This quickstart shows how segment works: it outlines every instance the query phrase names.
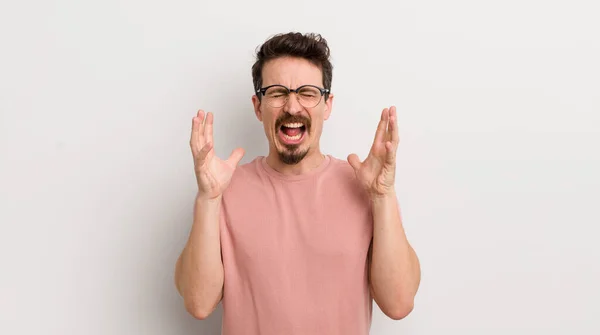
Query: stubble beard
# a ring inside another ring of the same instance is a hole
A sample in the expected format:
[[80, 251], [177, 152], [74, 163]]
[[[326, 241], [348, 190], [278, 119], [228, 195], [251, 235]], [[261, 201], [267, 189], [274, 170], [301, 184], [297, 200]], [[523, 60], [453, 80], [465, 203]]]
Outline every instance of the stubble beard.
[[305, 158], [309, 151], [308, 149], [300, 151], [299, 149], [299, 145], [285, 145], [286, 149], [282, 151], [278, 151], [278, 155], [280, 160], [285, 164], [290, 165], [295, 165], [302, 161]]

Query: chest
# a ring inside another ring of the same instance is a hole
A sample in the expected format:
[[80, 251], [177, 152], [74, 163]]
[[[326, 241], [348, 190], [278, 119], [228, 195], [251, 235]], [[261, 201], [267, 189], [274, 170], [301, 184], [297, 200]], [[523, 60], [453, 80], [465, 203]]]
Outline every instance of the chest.
[[293, 184], [275, 188], [268, 185], [258, 185], [250, 192], [246, 192], [245, 196], [227, 200], [224, 205], [225, 223], [225, 233], [229, 242], [239, 258], [248, 264], [283, 263], [293, 263], [314, 262], [360, 265], [365, 259], [372, 236], [372, 217], [368, 204], [353, 185], [343, 184], [328, 184], [315, 182], [315, 184], [298, 186]]

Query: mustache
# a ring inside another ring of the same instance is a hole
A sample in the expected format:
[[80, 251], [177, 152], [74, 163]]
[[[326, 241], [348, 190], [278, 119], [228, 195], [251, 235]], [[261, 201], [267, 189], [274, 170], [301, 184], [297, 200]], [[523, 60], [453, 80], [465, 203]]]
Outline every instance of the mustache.
[[292, 115], [286, 112], [286, 113], [282, 114], [276, 121], [275, 125], [277, 130], [278, 129], [285, 123], [301, 123], [305, 125], [306, 130], [309, 130], [311, 126], [311, 121], [310, 119], [303, 116], [297, 115]]

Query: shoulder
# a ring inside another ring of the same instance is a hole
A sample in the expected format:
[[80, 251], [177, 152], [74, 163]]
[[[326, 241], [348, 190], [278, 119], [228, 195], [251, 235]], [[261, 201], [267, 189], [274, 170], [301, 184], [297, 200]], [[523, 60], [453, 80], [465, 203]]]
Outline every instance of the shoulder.
[[258, 177], [260, 174], [261, 163], [263, 156], [259, 156], [254, 158], [250, 161], [246, 163], [239, 164], [234, 172], [232, 179], [241, 179], [254, 177]]
[[259, 156], [254, 158], [250, 161], [246, 163], [240, 164], [237, 166], [233, 174], [230, 182], [226, 190], [225, 189], [225, 194], [230, 194], [239, 192], [244, 190], [256, 183], [262, 179], [262, 170], [261, 161], [262, 157]]
[[345, 178], [355, 179], [356, 175], [353, 169], [347, 160], [345, 160], [332, 156], [330, 156], [331, 171]]
[[327, 178], [333, 181], [338, 182], [345, 183], [349, 185], [358, 186], [358, 181], [356, 177], [356, 173], [347, 160], [340, 159], [330, 155], [330, 166], [327, 172]]
[[331, 158], [330, 166], [326, 174], [326, 179], [331, 189], [335, 190], [336, 193], [342, 193], [345, 197], [349, 197], [360, 203], [366, 203], [368, 199], [366, 192], [358, 180], [354, 170], [347, 160], [330, 156]]

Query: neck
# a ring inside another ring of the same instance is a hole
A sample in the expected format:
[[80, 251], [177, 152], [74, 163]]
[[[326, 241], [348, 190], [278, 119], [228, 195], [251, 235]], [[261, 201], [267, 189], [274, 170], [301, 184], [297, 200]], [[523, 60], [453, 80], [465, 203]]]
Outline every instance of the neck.
[[299, 175], [307, 173], [318, 167], [322, 164], [326, 157], [321, 153], [319, 149], [315, 149], [317, 150], [312, 150], [298, 163], [294, 165], [289, 165], [284, 163], [280, 160], [277, 151], [271, 151], [268, 156], [266, 160], [267, 163], [270, 167], [279, 172], [286, 175]]

